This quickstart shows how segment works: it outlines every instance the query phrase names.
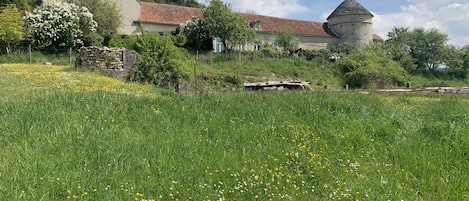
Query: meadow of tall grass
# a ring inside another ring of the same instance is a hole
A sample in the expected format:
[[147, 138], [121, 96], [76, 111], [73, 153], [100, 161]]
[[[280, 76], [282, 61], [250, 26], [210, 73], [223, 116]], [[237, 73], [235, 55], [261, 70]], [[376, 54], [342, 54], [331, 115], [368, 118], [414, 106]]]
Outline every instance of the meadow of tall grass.
[[90, 73], [57, 66], [0, 65], [0, 200], [469, 200], [469, 115], [469, 97], [429, 95], [384, 95], [316, 91], [249, 93], [245, 92], [190, 95], [179, 95], [144, 85], [125, 83]]

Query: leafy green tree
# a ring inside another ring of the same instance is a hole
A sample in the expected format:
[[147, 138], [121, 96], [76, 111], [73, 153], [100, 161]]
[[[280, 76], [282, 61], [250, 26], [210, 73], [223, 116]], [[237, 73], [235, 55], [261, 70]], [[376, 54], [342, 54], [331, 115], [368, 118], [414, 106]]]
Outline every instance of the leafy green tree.
[[465, 47], [459, 49], [453, 46], [448, 46], [446, 51], [445, 68], [445, 72], [454, 77], [460, 79], [467, 79], [468, 76], [467, 76], [469, 68], [469, 46], [465, 46]]
[[294, 47], [298, 45], [298, 44], [291, 28], [287, 27], [283, 27], [279, 32], [275, 34], [274, 39], [275, 37], [275, 41], [279, 47], [280, 47], [285, 51], [292, 50]]
[[388, 39], [386, 42], [386, 46], [388, 51], [396, 61], [399, 61], [410, 73], [419, 73], [423, 72], [434, 71], [440, 64], [444, 63], [445, 58], [446, 44], [448, 38], [446, 34], [442, 33], [435, 29], [428, 30], [428, 31], [421, 28], [414, 29], [413, 31], [410, 31], [406, 28], [394, 28], [388, 35]]
[[5, 6], [11, 4], [15, 4], [18, 9], [21, 10], [25, 11], [29, 11], [35, 6], [39, 5], [42, 1], [36, 0], [0, 0], [0, 6]]
[[15, 4], [9, 4], [4, 8], [0, 10], [0, 41], [6, 44], [6, 51], [8, 55], [11, 51], [11, 44], [17, 42], [21, 40], [23, 35], [23, 23], [22, 16], [20, 11]]
[[122, 17], [120, 13], [119, 9], [114, 1], [104, 0], [65, 0], [66, 2], [76, 4], [74, 5], [85, 7], [93, 14], [93, 19], [97, 22], [98, 26], [97, 29], [97, 33], [102, 34], [112, 32], [116, 32], [122, 22]]
[[243, 44], [253, 41], [255, 38], [255, 31], [247, 26], [247, 23], [245, 19], [237, 15], [232, 12], [229, 4], [225, 4], [220, 0], [211, 0], [209, 6], [203, 9], [204, 21], [206, 26], [209, 31], [211, 38], [220, 38], [221, 41], [226, 48], [226, 50], [232, 50], [236, 45]]
[[344, 73], [344, 77], [343, 79], [345, 84], [349, 84], [350, 87], [359, 88], [382, 88], [388, 86], [392, 86], [395, 84], [401, 84], [405, 82], [406, 72], [397, 62], [393, 61], [391, 57], [385, 54], [384, 50], [381, 47], [371, 46], [367, 48], [355, 50], [341, 59], [338, 64]]
[[212, 50], [213, 48], [212, 39], [209, 34], [209, 31], [205, 25], [205, 23], [203, 20], [196, 17], [193, 17], [193, 18], [187, 21], [183, 24], [177, 27], [176, 31], [173, 33], [176, 35], [181, 35], [185, 36], [187, 40], [185, 46], [186, 48], [198, 50]]
[[92, 33], [96, 31], [97, 23], [93, 20], [93, 16], [86, 7], [82, 7], [63, 2], [53, 2], [44, 4], [34, 9], [32, 13], [27, 13], [24, 18], [26, 30], [31, 40], [40, 47], [50, 47], [59, 48], [80, 46], [84, 44], [84, 40]]
[[469, 45], [465, 45], [467, 46], [462, 47], [460, 51], [462, 58], [461, 56], [463, 68], [467, 69], [468, 71], [469, 69]]

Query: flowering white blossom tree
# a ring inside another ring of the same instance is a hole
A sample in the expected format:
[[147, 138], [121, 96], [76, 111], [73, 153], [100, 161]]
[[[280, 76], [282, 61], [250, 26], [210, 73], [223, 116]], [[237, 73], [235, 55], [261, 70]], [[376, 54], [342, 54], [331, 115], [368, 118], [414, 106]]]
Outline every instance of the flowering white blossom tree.
[[24, 17], [25, 26], [30, 38], [34, 43], [40, 47], [74, 47], [83, 45], [83, 41], [88, 34], [96, 32], [97, 24], [93, 19], [93, 16], [86, 7], [80, 7], [72, 4], [61, 2], [51, 2], [42, 5], [33, 10], [31, 13], [27, 13]]

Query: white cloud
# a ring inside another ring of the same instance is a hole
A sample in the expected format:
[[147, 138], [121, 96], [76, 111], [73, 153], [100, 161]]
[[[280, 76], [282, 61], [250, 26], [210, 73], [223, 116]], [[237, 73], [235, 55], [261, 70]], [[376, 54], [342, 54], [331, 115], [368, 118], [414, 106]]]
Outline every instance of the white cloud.
[[[269, 16], [280, 17], [287, 17], [294, 13], [304, 13], [310, 10], [305, 6], [300, 4], [299, 0], [254, 0], [256, 1], [250, 0], [224, 0], [224, 2], [231, 5], [233, 11], [241, 12], [245, 12], [249, 11], [250, 12], [254, 11], [257, 14]], [[198, 0], [200, 2], [204, 4], [205, 0]]]
[[436, 29], [448, 35], [449, 37], [449, 43], [458, 46], [469, 45], [469, 26], [465, 26], [469, 20], [469, 14], [467, 11], [469, 8], [469, 3], [451, 0], [409, 0], [410, 4], [406, 6], [401, 6], [401, 12], [392, 14], [387, 14], [383, 15], [375, 14], [374, 23], [375, 32], [385, 38], [387, 34], [394, 27], [408, 27], [411, 29], [415, 28]]

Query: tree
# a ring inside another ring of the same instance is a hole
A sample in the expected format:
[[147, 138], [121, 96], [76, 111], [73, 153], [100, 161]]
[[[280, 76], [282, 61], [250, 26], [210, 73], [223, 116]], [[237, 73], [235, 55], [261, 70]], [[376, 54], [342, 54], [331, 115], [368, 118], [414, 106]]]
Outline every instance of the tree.
[[6, 51], [8, 55], [11, 51], [11, 44], [17, 42], [21, 40], [23, 35], [23, 25], [22, 16], [20, 11], [16, 6], [15, 4], [9, 4], [9, 5], [0, 11], [0, 39], [2, 42], [6, 44]]
[[459, 49], [453, 46], [448, 46], [446, 51], [445, 68], [446, 66], [445, 71], [450, 75], [456, 78], [461, 79], [467, 79], [467, 76], [469, 68], [469, 46], [466, 46]]
[[122, 22], [122, 17], [120, 13], [119, 9], [114, 1], [102, 0], [65, 0], [66, 2], [76, 4], [74, 5], [85, 7], [93, 14], [93, 19], [97, 22], [98, 26], [97, 29], [97, 33], [102, 34], [112, 32], [116, 32]]
[[[409, 65], [412, 67], [405, 67], [413, 73], [416, 73], [428, 71], [434, 71], [440, 64], [444, 63], [446, 46], [446, 43], [448, 39], [446, 34], [440, 33], [437, 29], [426, 30], [419, 28], [410, 31], [406, 28], [394, 28], [388, 35], [388, 39], [386, 42], [386, 46], [389, 53], [398, 61], [404, 62], [404, 65]], [[413, 65], [409, 64], [413, 61]]]
[[52, 47], [57, 48], [81, 46], [88, 35], [96, 31], [97, 23], [93, 20], [93, 16], [86, 7], [80, 7], [73, 4], [57, 2], [53, 2], [44, 4], [34, 9], [32, 13], [27, 13], [25, 17], [24, 17], [26, 29], [31, 40], [40, 47]]
[[280, 47], [285, 51], [292, 50], [297, 44], [296, 38], [295, 37], [291, 28], [287, 27], [283, 27], [279, 32], [275, 34], [275, 41], [279, 47]]
[[181, 35], [185, 36], [187, 40], [185, 46], [187, 48], [199, 50], [212, 50], [213, 46], [209, 31], [206, 26], [204, 20], [193, 17], [193, 18], [187, 21], [183, 24], [177, 27], [177, 28], [174, 34], [177, 35]]
[[365, 88], [373, 88], [375, 87], [380, 88], [388, 86], [392, 86], [395, 84], [401, 84], [405, 82], [406, 72], [397, 62], [393, 61], [391, 57], [385, 54], [382, 48], [377, 46], [371, 46], [364, 49], [358, 49], [353, 51], [348, 55], [344, 56], [339, 62], [339, 66], [344, 73], [344, 83], [348, 84], [352, 87]]
[[18, 9], [21, 10], [26, 11], [30, 11], [31, 9], [32, 8], [41, 4], [42, 2], [42, 0], [0, 0], [0, 6], [5, 6], [11, 4], [15, 4]]
[[247, 23], [245, 19], [231, 12], [231, 9], [229, 5], [224, 3], [220, 0], [211, 0], [207, 8], [203, 8], [204, 21], [206, 26], [209, 31], [211, 38], [219, 38], [227, 50], [232, 50], [234, 46], [255, 40], [255, 31], [247, 26]]

